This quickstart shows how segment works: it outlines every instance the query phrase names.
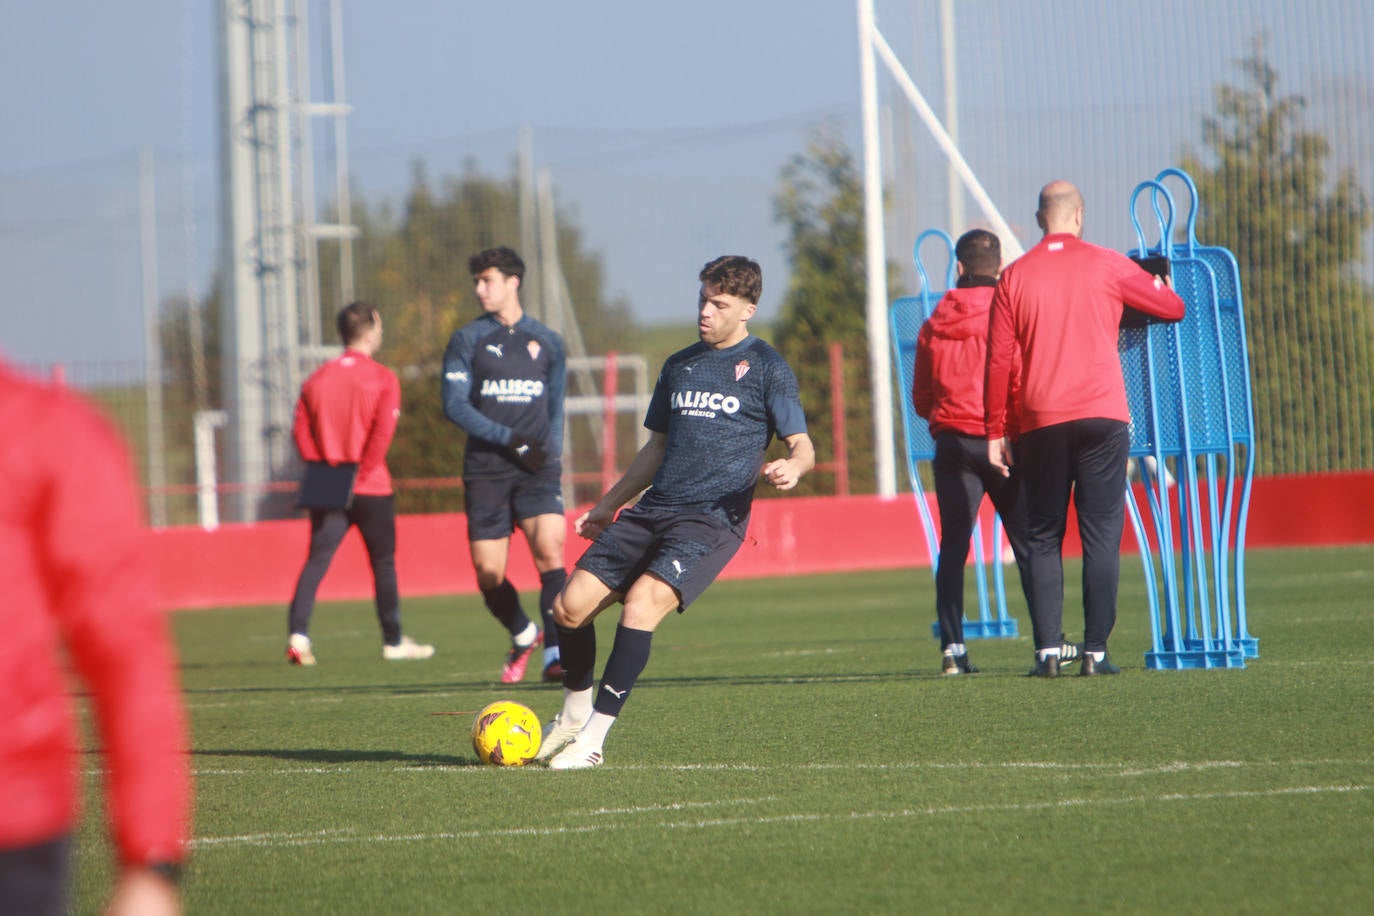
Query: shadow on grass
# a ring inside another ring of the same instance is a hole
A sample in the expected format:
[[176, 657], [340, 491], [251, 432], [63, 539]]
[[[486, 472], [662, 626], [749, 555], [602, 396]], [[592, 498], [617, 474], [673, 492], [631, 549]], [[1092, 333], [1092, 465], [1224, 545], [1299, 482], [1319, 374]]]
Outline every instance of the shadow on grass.
[[199, 695], [211, 696], [224, 695], [261, 695], [284, 694], [308, 696], [313, 695], [367, 695], [422, 696], [438, 691], [449, 691], [457, 689], [486, 690], [494, 688], [511, 689], [529, 689], [552, 685], [542, 685], [535, 683], [524, 685], [503, 685], [491, 680], [474, 680], [398, 685], [376, 684], [292, 684], [221, 687], [184, 687], [182, 693], [188, 696]]
[[[709, 676], [695, 675], [643, 677], [637, 682], [637, 686], [658, 685], [715, 685], [738, 686], [765, 685], [796, 685], [858, 683], [878, 683], [907, 681], [925, 676], [922, 672], [891, 671], [887, 672], [877, 672], [798, 674], [734, 674]], [[930, 675], [938, 679], [943, 677], [938, 671]]]
[[331, 749], [299, 749], [270, 748], [266, 749], [194, 749], [191, 756], [199, 758], [220, 757], [243, 757], [325, 764], [374, 763], [400, 763], [418, 768], [433, 767], [481, 767], [481, 762], [474, 758], [427, 754], [413, 754], [400, 751], [383, 750]]

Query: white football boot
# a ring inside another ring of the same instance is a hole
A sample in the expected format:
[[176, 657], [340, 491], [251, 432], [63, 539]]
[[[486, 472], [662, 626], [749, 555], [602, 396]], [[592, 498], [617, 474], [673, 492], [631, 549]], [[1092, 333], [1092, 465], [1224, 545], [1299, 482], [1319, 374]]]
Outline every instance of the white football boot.
[[435, 646], [417, 643], [410, 637], [404, 635], [396, 646], [384, 645], [382, 652], [383, 660], [421, 660], [431, 658], [435, 653]]
[[564, 722], [564, 715], [559, 712], [544, 728], [544, 733], [540, 747], [534, 759], [538, 761], [547, 760], [575, 740], [584, 723]]
[[549, 761], [549, 768], [555, 770], [576, 770], [593, 768], [602, 764], [604, 759], [601, 747], [592, 745], [589, 741], [578, 739], [573, 741]]
[[290, 635], [286, 652], [286, 657], [291, 664], [299, 666], [315, 666], [316, 660], [312, 651], [311, 642], [308, 636], [296, 633]]

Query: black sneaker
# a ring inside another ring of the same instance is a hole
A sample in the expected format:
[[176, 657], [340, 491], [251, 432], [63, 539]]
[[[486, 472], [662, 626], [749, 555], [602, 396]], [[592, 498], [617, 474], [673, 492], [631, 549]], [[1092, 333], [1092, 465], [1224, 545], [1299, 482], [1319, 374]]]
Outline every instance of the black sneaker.
[[944, 655], [942, 662], [942, 673], [947, 676], [952, 675], [979, 673], [979, 669], [971, 665], [967, 653], [960, 655]]
[[1121, 669], [1112, 662], [1106, 654], [1101, 661], [1096, 661], [1091, 654], [1084, 653], [1080, 672], [1080, 676], [1112, 675], [1119, 674]]
[[1028, 676], [1032, 677], [1047, 678], [1055, 678], [1059, 676], [1060, 672], [1060, 660], [1058, 656], [1051, 655], [1043, 659], [1037, 659], [1034, 667], [1028, 672]]
[[1060, 648], [1060, 661], [1061, 667], [1069, 663], [1078, 661], [1083, 658], [1083, 644], [1063, 641]]

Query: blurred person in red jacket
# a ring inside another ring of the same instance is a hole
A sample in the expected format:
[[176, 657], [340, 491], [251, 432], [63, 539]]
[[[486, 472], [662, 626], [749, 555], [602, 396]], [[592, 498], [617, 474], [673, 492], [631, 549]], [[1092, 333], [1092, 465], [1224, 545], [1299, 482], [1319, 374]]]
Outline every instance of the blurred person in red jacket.
[[[1077, 187], [1062, 179], [1046, 185], [1040, 192], [1037, 221], [1044, 234], [1041, 241], [1002, 272], [991, 305], [984, 403], [989, 462], [1008, 475], [1014, 460], [1020, 472], [1026, 501], [1030, 611], [1036, 650], [1035, 677], [1057, 677], [1060, 671], [1063, 606], [1062, 549], [1070, 498], [1076, 509], [1083, 552], [1084, 641], [1081, 676], [1119, 673], [1107, 655], [1107, 641], [1116, 620], [1120, 549], [1123, 527], [1129, 414], [1117, 343], [1124, 304], [1165, 320], [1180, 320], [1186, 306], [1167, 281], [1151, 275], [1124, 255], [1083, 241], [1084, 201]], [[1008, 439], [1007, 397], [1014, 378], [1020, 378], [1019, 438], [1013, 451]]]
[[345, 353], [321, 366], [304, 382], [294, 413], [293, 440], [303, 461], [358, 465], [351, 500], [347, 508], [309, 509], [311, 532], [308, 556], [298, 579], [289, 609], [287, 658], [292, 664], [308, 666], [317, 664], [308, 632], [318, 587], [349, 528], [356, 525], [362, 537], [372, 570], [376, 611], [382, 632], [384, 660], [425, 660], [434, 654], [434, 646], [418, 643], [402, 633], [398, 585], [395, 561], [396, 542], [395, 501], [386, 457], [400, 417], [400, 387], [396, 374], [373, 359], [383, 340], [383, 322], [376, 307], [357, 301], [339, 311], [337, 325]]
[[128, 455], [116, 432], [87, 402], [65, 390], [29, 379], [0, 362], [0, 579], [7, 586], [0, 617], [5, 636], [0, 642], [0, 910], [7, 914], [59, 914], [67, 912], [74, 829], [77, 824], [81, 771], [73, 700], [65, 677], [69, 664], [89, 693], [96, 733], [106, 768], [107, 809], [120, 866], [108, 913], [165, 914], [181, 911], [177, 882], [188, 839], [191, 792], [185, 746], [186, 732], [173, 651], [162, 614], [154, 609], [147, 538]]

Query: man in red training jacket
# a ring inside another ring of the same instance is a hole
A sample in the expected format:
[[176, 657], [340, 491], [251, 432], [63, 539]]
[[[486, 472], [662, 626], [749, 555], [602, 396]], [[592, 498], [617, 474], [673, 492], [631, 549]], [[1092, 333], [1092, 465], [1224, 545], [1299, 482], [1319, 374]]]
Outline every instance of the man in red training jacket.
[[[973, 527], [985, 492], [1001, 517], [1018, 566], [1023, 589], [1027, 583], [1025, 560], [1025, 514], [1018, 473], [1008, 477], [989, 463], [985, 433], [983, 392], [990, 304], [1001, 268], [1001, 245], [996, 234], [976, 228], [959, 237], [955, 249], [958, 278], [955, 288], [948, 291], [922, 326], [917, 339], [912, 396], [916, 413], [927, 420], [935, 444], [934, 481], [941, 526], [936, 576], [936, 610], [942, 649], [942, 673], [949, 675], [978, 672], [970, 663], [963, 637], [964, 573]], [[1011, 438], [1015, 437], [1016, 398], [1019, 385], [1019, 358], [1014, 364], [1008, 396], [1007, 421]]]
[[116, 432], [84, 401], [68, 391], [25, 378], [0, 362], [0, 577], [7, 591], [0, 608], [0, 774], [0, 912], [17, 913], [66, 913], [81, 776], [73, 704], [65, 678], [68, 661], [88, 691], [105, 767], [109, 817], [120, 866], [108, 913], [169, 914], [181, 911], [176, 881], [187, 850], [191, 791], [185, 748], [186, 733], [173, 653], [163, 616], [154, 609], [147, 539], [127, 454]]
[[[1040, 193], [1037, 220], [1043, 240], [1002, 272], [991, 305], [984, 407], [989, 461], [1007, 475], [1014, 459], [1022, 477], [1028, 517], [1029, 602], [1036, 650], [1035, 677], [1055, 677], [1059, 674], [1063, 609], [1062, 548], [1070, 496], [1076, 508], [1083, 550], [1084, 643], [1081, 676], [1119, 673], [1105, 651], [1116, 617], [1120, 545], [1123, 529], [1129, 415], [1117, 341], [1123, 304], [1164, 319], [1179, 320], [1185, 305], [1167, 282], [1148, 273], [1122, 254], [1083, 241], [1084, 201], [1077, 187], [1062, 179], [1046, 185]], [[1021, 360], [1019, 436], [1014, 456], [1007, 440], [1006, 402], [1018, 356]]]
[[319, 585], [350, 526], [358, 526], [372, 569], [376, 610], [383, 637], [382, 657], [387, 660], [422, 660], [434, 655], [434, 646], [418, 643], [402, 633], [395, 559], [396, 541], [395, 504], [386, 457], [400, 416], [400, 387], [396, 374], [373, 359], [383, 340], [382, 318], [374, 306], [357, 301], [341, 309], [336, 321], [345, 352], [317, 369], [304, 383], [295, 410], [292, 436], [300, 456], [306, 462], [353, 463], [358, 465], [351, 504], [346, 508], [310, 509], [311, 536], [308, 556], [300, 574], [289, 609], [287, 659], [294, 665], [312, 666], [316, 663], [308, 631]]

